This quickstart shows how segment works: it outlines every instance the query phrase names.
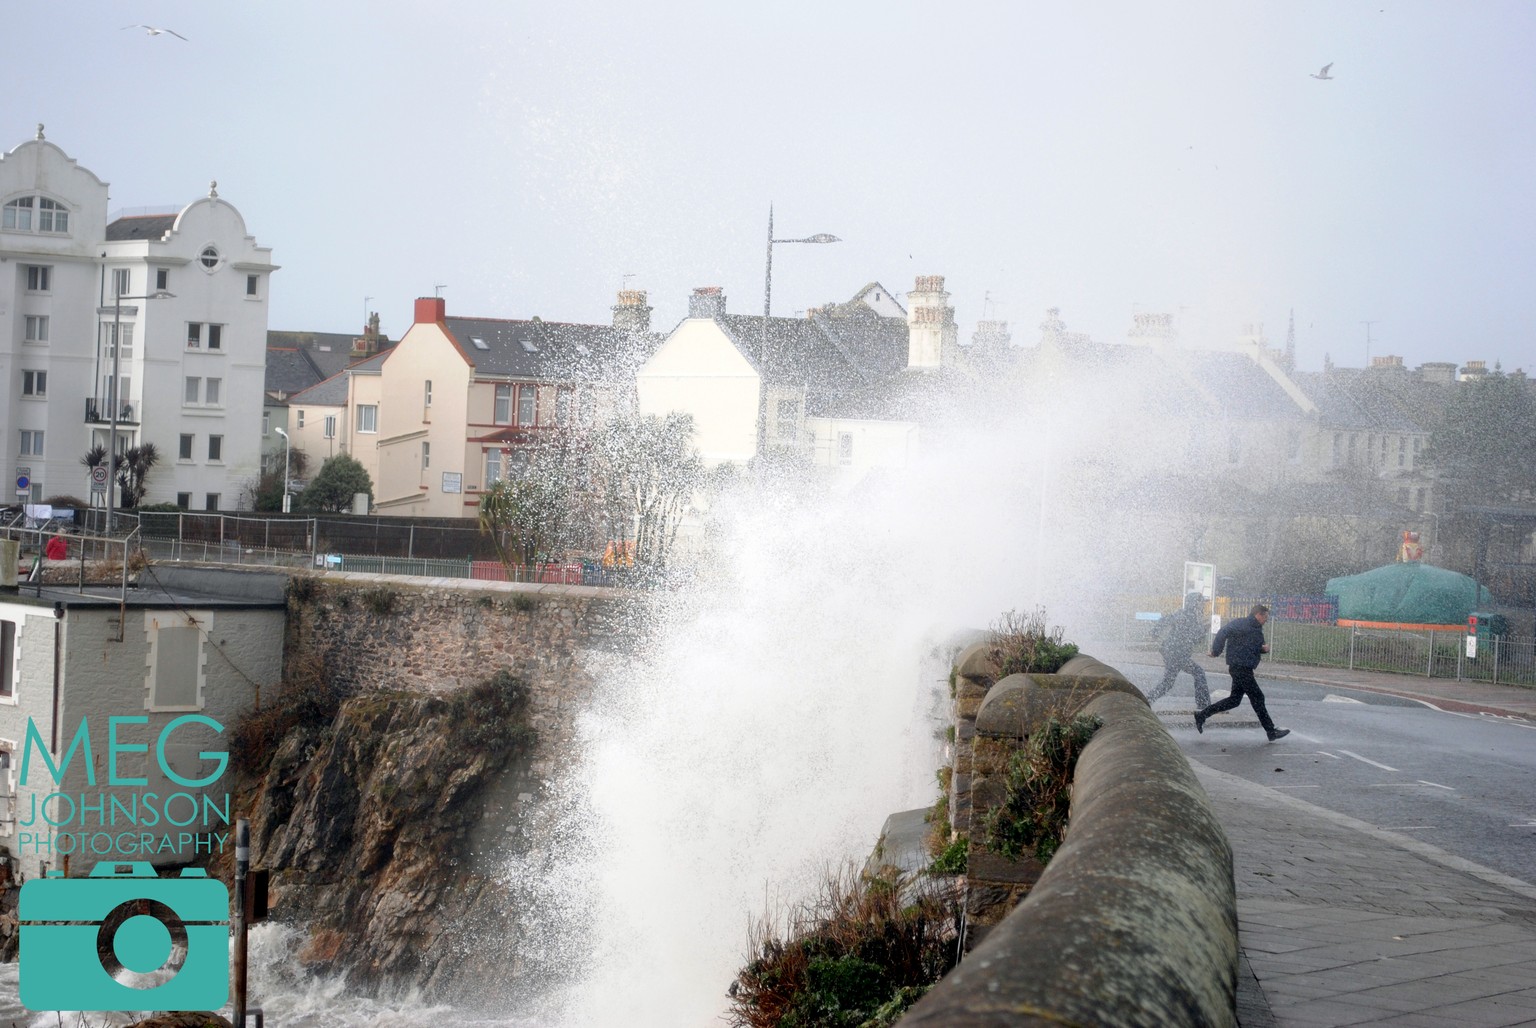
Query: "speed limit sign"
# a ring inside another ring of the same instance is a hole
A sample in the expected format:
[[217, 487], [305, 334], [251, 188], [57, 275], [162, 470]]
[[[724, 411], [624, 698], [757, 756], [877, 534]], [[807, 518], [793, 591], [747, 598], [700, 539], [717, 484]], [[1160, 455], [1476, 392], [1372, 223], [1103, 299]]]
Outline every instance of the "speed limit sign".
[[91, 468], [91, 480], [94, 486], [102, 486], [106, 485], [108, 473], [107, 468], [103, 465], [99, 465]]

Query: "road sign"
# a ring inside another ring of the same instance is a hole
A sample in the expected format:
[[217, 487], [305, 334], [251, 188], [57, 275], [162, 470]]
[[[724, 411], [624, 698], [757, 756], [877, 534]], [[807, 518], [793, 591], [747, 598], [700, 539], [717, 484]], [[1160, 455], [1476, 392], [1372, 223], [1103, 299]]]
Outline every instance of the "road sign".
[[107, 477], [108, 473], [105, 465], [97, 465], [91, 469], [90, 477], [93, 484], [97, 486], [104, 486], [107, 481]]
[[16, 481], [16, 486], [18, 495], [27, 495], [30, 490], [31, 480], [27, 474], [18, 474]]

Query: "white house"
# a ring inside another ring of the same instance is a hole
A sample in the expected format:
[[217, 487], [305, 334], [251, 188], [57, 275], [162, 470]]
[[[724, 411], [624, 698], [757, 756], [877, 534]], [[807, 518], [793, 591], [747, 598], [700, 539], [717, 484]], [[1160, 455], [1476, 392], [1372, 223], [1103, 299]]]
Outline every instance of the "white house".
[[25, 498], [34, 503], [62, 493], [103, 503], [105, 494], [94, 490], [79, 458], [94, 444], [107, 445], [115, 400], [119, 451], [147, 442], [158, 447], [161, 463], [148, 475], [145, 502], [170, 502], [194, 509], [235, 508], [245, 484], [259, 474], [271, 255], [248, 234], [241, 214], [210, 186], [209, 194], [173, 212], [129, 215], [108, 221], [108, 185], [43, 137], [41, 125], [37, 137], [0, 156], [0, 382], [5, 389], [0, 421], [17, 470], [29, 480]]

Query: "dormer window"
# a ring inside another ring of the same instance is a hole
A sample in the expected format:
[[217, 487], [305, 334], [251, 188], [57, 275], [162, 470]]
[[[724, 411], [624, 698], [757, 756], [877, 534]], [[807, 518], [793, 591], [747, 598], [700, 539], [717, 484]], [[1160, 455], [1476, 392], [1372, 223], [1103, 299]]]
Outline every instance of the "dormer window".
[[209, 271], [213, 271], [219, 266], [221, 259], [219, 252], [214, 246], [209, 245], [202, 250], [199, 256], [199, 261], [204, 268]]
[[7, 201], [0, 216], [0, 229], [22, 232], [68, 233], [69, 211], [63, 204], [43, 196], [26, 196]]

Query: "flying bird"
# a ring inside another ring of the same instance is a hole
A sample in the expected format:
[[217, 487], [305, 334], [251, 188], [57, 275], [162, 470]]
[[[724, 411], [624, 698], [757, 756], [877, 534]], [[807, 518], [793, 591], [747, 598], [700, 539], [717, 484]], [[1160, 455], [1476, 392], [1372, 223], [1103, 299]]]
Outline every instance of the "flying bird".
[[1332, 61], [1328, 64], [1323, 66], [1320, 72], [1309, 76], [1320, 80], [1333, 80], [1329, 72], [1332, 66]]
[[157, 36], [161, 34], [169, 34], [184, 41], [188, 41], [186, 37], [168, 28], [158, 27], [148, 25], [139, 24], [121, 27], [122, 29], [143, 28], [149, 36]]

